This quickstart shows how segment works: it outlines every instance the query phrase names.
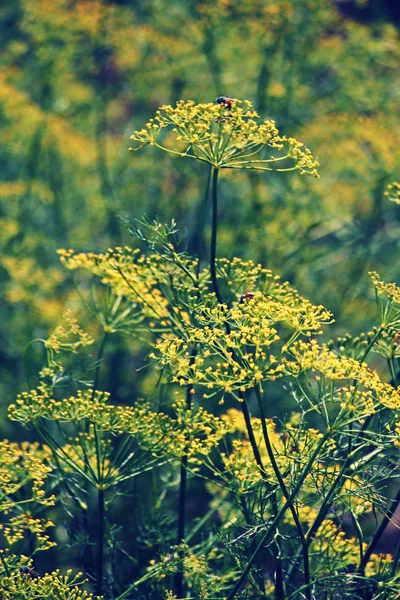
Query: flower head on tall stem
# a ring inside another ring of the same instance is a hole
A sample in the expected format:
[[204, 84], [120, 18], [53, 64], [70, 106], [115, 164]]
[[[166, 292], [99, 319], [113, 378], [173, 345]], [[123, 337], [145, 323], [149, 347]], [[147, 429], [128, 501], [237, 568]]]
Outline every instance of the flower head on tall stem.
[[[147, 145], [155, 146], [169, 153], [204, 161], [216, 168], [252, 169], [268, 171], [298, 171], [318, 178], [317, 168], [319, 164], [313, 157], [310, 150], [297, 140], [280, 135], [273, 120], [261, 121], [251, 102], [246, 100], [229, 99], [229, 103], [223, 102], [197, 104], [193, 101], [178, 101], [175, 107], [167, 105], [161, 107], [143, 129], [134, 132], [130, 139], [140, 144], [130, 150], [137, 150]], [[171, 142], [173, 136], [180, 147], [176, 148]], [[168, 130], [174, 135], [162, 135]]]

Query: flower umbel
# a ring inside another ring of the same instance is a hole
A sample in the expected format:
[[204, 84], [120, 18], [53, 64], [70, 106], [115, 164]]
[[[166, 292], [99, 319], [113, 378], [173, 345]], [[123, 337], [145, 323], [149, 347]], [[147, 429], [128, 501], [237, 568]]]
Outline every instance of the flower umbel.
[[[139, 146], [130, 150], [137, 150], [147, 145], [155, 146], [170, 153], [203, 161], [217, 168], [253, 169], [267, 171], [292, 171], [297, 170], [301, 173], [318, 177], [317, 168], [319, 164], [313, 157], [309, 149], [296, 139], [280, 136], [273, 120], [262, 121], [250, 102], [230, 98], [229, 103], [223, 102], [197, 104], [193, 101], [178, 101], [175, 107], [167, 105], [161, 107], [143, 129], [134, 132], [130, 139], [139, 142]], [[162, 133], [168, 128], [172, 129], [176, 141], [183, 146], [178, 151], [169, 145], [170, 135], [166, 140]], [[263, 156], [259, 156], [262, 151], [266, 151]]]
[[394, 183], [388, 185], [384, 194], [389, 200], [397, 204], [400, 204], [400, 183], [396, 182], [392, 182]]

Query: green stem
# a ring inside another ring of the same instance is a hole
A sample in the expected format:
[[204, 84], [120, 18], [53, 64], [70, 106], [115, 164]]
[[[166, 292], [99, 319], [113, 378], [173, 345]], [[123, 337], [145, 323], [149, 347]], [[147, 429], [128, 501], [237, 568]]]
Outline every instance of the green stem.
[[8, 577], [10, 577], [10, 572], [8, 568], [8, 566], [4, 559], [3, 554], [4, 550], [0, 550], [0, 559], [1, 561], [7, 576]]
[[[241, 406], [244, 417], [248, 435], [255, 459], [260, 471], [262, 477], [268, 487], [270, 487], [258, 447], [255, 438], [250, 416], [245, 398], [243, 392], [238, 392], [241, 400]], [[277, 550], [274, 554], [275, 562], [275, 600], [283, 600], [284, 598], [283, 578], [281, 562], [279, 558], [279, 542], [277, 539]], [[276, 492], [273, 492], [271, 498], [272, 510], [275, 518], [278, 512], [278, 508]]]
[[[105, 513], [104, 490], [98, 486], [98, 511], [97, 564], [97, 576], [96, 593], [98, 596], [102, 596], [103, 576], [104, 550], [104, 525]], [[95, 371], [92, 392], [92, 398], [93, 400], [99, 385], [100, 370], [106, 342], [108, 335], [105, 331], [101, 340], [96, 359]], [[102, 487], [102, 475], [101, 452], [100, 436], [97, 427], [95, 427], [95, 434], [96, 454], [98, 477], [98, 485]]]
[[310, 574], [308, 550], [308, 546], [300, 521], [293, 503], [290, 499], [290, 495], [286, 486], [275, 458], [274, 452], [271, 444], [266, 423], [266, 419], [259, 387], [255, 389], [260, 412], [263, 435], [268, 455], [273, 469], [283, 495], [289, 504], [289, 509], [293, 517], [301, 542], [303, 554], [304, 576], [304, 583], [309, 587], [306, 587], [306, 596], [307, 600], [311, 600], [311, 590], [309, 586], [310, 580]]
[[388, 364], [388, 365], [390, 373], [392, 380], [393, 387], [397, 388], [397, 378], [396, 373], [394, 367], [393, 358], [391, 358], [387, 360]]
[[220, 304], [224, 304], [218, 286], [216, 274], [216, 253], [217, 239], [218, 217], [218, 202], [217, 189], [219, 168], [213, 166], [212, 187], [212, 230], [211, 235], [210, 258], [210, 271], [213, 289]]
[[205, 253], [204, 250], [204, 231], [206, 216], [207, 202], [209, 194], [209, 190], [211, 181], [212, 166], [210, 164], [209, 166], [206, 187], [203, 200], [200, 207], [198, 221], [200, 225], [195, 236], [195, 240], [197, 236], [197, 252], [198, 260], [197, 264], [196, 277], [198, 281], [199, 277], [201, 263]]
[[109, 334], [105, 332], [102, 337], [97, 354], [96, 361], [93, 384], [92, 393], [92, 401], [98, 388], [99, 382], [101, 364], [104, 352], [105, 346], [106, 341]]
[[247, 404], [244, 396], [243, 392], [239, 392], [239, 397], [241, 401], [241, 407], [245, 421], [246, 427], [250, 442], [256, 462], [260, 470], [261, 474], [265, 477], [265, 472], [261, 457], [254, 434], [254, 432], [251, 423], [251, 419]]
[[[282, 563], [280, 559], [281, 546], [279, 538], [279, 531], [277, 528], [277, 533], [276, 540], [277, 550], [275, 554], [275, 600], [284, 600], [285, 596], [284, 589], [284, 585]], [[278, 507], [277, 496], [276, 492], [274, 492], [271, 499], [273, 515], [275, 519], [278, 512]]]
[[379, 327], [375, 334], [370, 341], [363, 355], [360, 360], [362, 364], [366, 359], [370, 351], [376, 342], [382, 334], [384, 330], [384, 326], [380, 326], [382, 327]]
[[102, 595], [103, 575], [104, 549], [104, 525], [105, 513], [104, 490], [102, 489], [98, 489], [98, 543], [97, 566], [97, 574], [96, 595], [100, 596]]
[[[177, 544], [179, 545], [184, 542], [185, 534], [185, 517], [187, 482], [187, 456], [183, 456], [181, 461], [180, 474], [179, 500], [178, 515], [178, 525]], [[184, 568], [184, 560], [183, 551], [180, 549], [180, 562], [178, 570], [175, 577], [175, 592], [177, 597], [180, 598], [183, 596]]]
[[[178, 510], [178, 521], [177, 544], [178, 546], [184, 542], [185, 536], [186, 497], [187, 493], [187, 473], [188, 459], [186, 453], [182, 458], [181, 462], [180, 473], [179, 501]], [[181, 552], [179, 568], [175, 577], [175, 589], [177, 597], [179, 598], [183, 596], [184, 573], [184, 560], [183, 549]], [[192, 403], [191, 398], [193, 386], [188, 386], [186, 390], [186, 407], [189, 411], [192, 407]], [[195, 348], [191, 354], [190, 365], [194, 364], [196, 353]]]

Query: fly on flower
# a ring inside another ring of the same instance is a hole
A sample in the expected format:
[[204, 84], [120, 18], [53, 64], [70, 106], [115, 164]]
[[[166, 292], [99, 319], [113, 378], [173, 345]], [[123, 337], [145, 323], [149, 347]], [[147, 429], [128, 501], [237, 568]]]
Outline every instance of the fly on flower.
[[235, 100], [224, 96], [220, 96], [215, 99], [216, 104], [224, 104], [229, 110], [232, 106], [232, 104], [234, 101]]
[[246, 301], [251, 299], [254, 298], [254, 293], [246, 291], [245, 293], [240, 296], [240, 298], [239, 303], [242, 304]]
[[24, 567], [20, 567], [19, 571], [21, 575], [24, 575], [32, 579], [35, 579], [39, 577], [35, 570], [26, 566], [22, 566]]

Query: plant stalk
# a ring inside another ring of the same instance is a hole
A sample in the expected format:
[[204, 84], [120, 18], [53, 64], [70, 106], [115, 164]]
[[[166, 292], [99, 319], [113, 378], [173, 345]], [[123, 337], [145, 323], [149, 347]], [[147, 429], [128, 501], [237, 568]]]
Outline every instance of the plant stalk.
[[216, 274], [216, 255], [217, 239], [218, 217], [218, 198], [217, 191], [219, 168], [217, 167], [213, 167], [212, 182], [212, 230], [211, 235], [210, 258], [210, 271], [213, 289], [220, 304], [224, 304], [219, 289]]
[[106, 342], [107, 341], [108, 333], [105, 332], [102, 337], [97, 353], [96, 360], [94, 376], [92, 392], [92, 399], [94, 399], [95, 394], [98, 388], [99, 383], [100, 371], [102, 361]]
[[[185, 536], [186, 499], [187, 491], [187, 463], [188, 465], [187, 453], [182, 458], [181, 462], [180, 473], [179, 498], [178, 509], [178, 520], [177, 543], [178, 546], [184, 542]], [[177, 597], [179, 598], [183, 597], [184, 571], [184, 556], [182, 551], [181, 553], [179, 569], [176, 574], [175, 579], [175, 589]], [[192, 386], [188, 386], [186, 390], [186, 406], [189, 411], [192, 406], [191, 396]], [[195, 349], [191, 354], [190, 364], [193, 365], [195, 359], [196, 351]]]
[[103, 577], [104, 549], [104, 538], [105, 530], [104, 526], [105, 512], [104, 489], [98, 489], [98, 543], [97, 566], [97, 572], [96, 595], [100, 596], [102, 595]]
[[301, 542], [303, 554], [304, 580], [307, 600], [311, 600], [311, 589], [309, 585], [310, 581], [310, 572], [308, 550], [308, 545], [304, 535], [302, 526], [292, 500], [290, 500], [290, 495], [282, 476], [276, 460], [267, 429], [265, 413], [259, 388], [255, 389], [260, 411], [263, 435], [268, 455], [273, 469], [283, 495], [289, 504], [289, 509], [293, 517]]

